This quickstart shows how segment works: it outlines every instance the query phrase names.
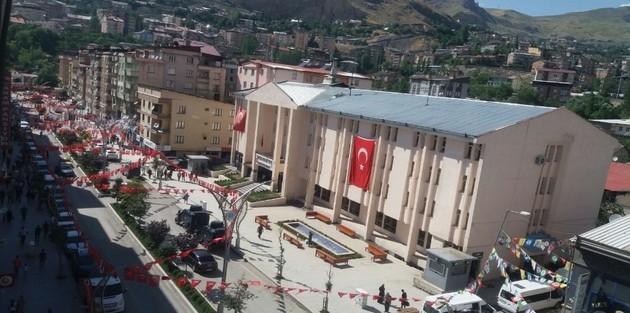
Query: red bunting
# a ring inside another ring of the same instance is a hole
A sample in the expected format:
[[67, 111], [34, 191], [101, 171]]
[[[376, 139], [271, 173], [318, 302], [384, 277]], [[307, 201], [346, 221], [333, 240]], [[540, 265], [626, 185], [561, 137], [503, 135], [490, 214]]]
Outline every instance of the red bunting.
[[191, 286], [194, 288], [198, 286], [201, 282], [201, 280], [196, 279], [192, 279], [191, 282]]
[[208, 281], [206, 282], [205, 291], [207, 293], [209, 293], [215, 285], [217, 283], [213, 281]]
[[346, 294], [348, 293], [342, 292], [338, 292], [339, 297], [341, 298]]
[[133, 267], [126, 267], [124, 270], [124, 279], [127, 281], [132, 281], [136, 280], [136, 273], [133, 269]]
[[183, 277], [180, 277], [178, 280], [178, 285], [181, 289], [182, 288], [186, 285], [187, 279]]

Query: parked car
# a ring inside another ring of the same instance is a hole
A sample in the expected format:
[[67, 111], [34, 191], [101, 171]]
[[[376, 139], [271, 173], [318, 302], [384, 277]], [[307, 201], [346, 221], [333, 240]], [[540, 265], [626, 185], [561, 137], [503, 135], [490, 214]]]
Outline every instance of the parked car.
[[203, 210], [202, 206], [195, 205], [191, 205], [189, 209], [181, 210], [177, 212], [175, 219], [175, 223], [185, 228], [188, 232], [194, 233], [200, 228], [209, 224], [210, 215], [209, 212]]
[[198, 273], [205, 272], [209, 272], [214, 271], [218, 269], [218, 264], [211, 253], [206, 250], [202, 249], [195, 249], [182, 259], [183, 262], [192, 268], [193, 271]]
[[73, 230], [68, 230], [66, 233], [65, 244], [66, 244], [64, 248], [66, 253], [71, 255], [74, 251], [87, 248], [84, 240], [79, 231], [75, 229], [71, 229]]
[[78, 278], [87, 277], [95, 271], [97, 265], [93, 259], [89, 254], [86, 248], [76, 250], [70, 255], [69, 260], [73, 274]]
[[74, 227], [74, 217], [68, 212], [60, 212], [58, 216], [55, 219], [54, 224], [57, 228], [64, 229], [73, 229]]
[[72, 167], [67, 164], [63, 162], [56, 166], [55, 170], [57, 174], [58, 175], [64, 177], [76, 177], [76, 175]]

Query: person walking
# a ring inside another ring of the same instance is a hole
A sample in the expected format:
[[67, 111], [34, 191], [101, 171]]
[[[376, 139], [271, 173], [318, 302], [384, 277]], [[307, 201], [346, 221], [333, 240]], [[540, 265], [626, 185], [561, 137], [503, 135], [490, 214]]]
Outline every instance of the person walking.
[[34, 242], [38, 244], [42, 229], [40, 225], [38, 225], [35, 227], [34, 234]]
[[258, 235], [259, 240], [260, 239], [263, 232], [263, 228], [262, 224], [259, 224], [257, 231]]
[[386, 293], [384, 299], [384, 311], [385, 313], [389, 313], [389, 307], [390, 309], [392, 299], [389, 293]]
[[26, 237], [27, 236], [27, 232], [24, 227], [23, 225], [18, 233], [20, 240], [21, 245], [24, 246]]
[[180, 181], [182, 176], [181, 172], [178, 172], [177, 175], [177, 180]]
[[409, 303], [407, 299], [407, 294], [403, 288], [401, 291], [402, 292], [401, 299], [401, 309], [403, 309], [409, 306]]
[[13, 258], [12, 263], [14, 271], [14, 278], [17, 278], [19, 273], [20, 268], [22, 265], [22, 260], [21, 260], [19, 255], [16, 255], [14, 259]]
[[384, 303], [385, 291], [385, 287], [383, 283], [379, 288], [378, 298], [377, 303], [382, 304]]
[[21, 211], [22, 221], [25, 222], [27, 213], [27, 209], [26, 206], [23, 206], [21, 209]]
[[45, 221], [42, 226], [43, 237], [45, 241], [46, 240], [49, 232], [49, 225], [48, 221]]
[[39, 251], [39, 266], [40, 268], [44, 268], [47, 256], [47, 254], [44, 249], [41, 249], [40, 253]]
[[185, 193], [182, 198], [187, 205], [189, 198], [189, 194], [187, 193]]

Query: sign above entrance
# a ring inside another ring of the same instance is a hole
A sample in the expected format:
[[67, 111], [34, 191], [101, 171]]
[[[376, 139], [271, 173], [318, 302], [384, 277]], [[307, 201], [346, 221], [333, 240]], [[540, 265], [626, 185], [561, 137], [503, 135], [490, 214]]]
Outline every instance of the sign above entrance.
[[274, 164], [273, 159], [264, 155], [256, 153], [256, 164], [261, 167], [265, 168], [271, 171], [273, 171]]

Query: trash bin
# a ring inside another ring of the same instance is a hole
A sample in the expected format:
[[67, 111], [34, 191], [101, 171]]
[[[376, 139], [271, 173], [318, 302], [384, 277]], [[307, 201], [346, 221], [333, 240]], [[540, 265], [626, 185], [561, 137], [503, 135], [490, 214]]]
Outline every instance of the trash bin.
[[204, 209], [202, 210], [207, 210], [207, 201], [202, 200], [200, 201], [201, 207]]
[[362, 309], [366, 309], [367, 308], [367, 304], [368, 292], [360, 288], [355, 289], [355, 290], [358, 294], [355, 298], [356, 303], [360, 305]]

